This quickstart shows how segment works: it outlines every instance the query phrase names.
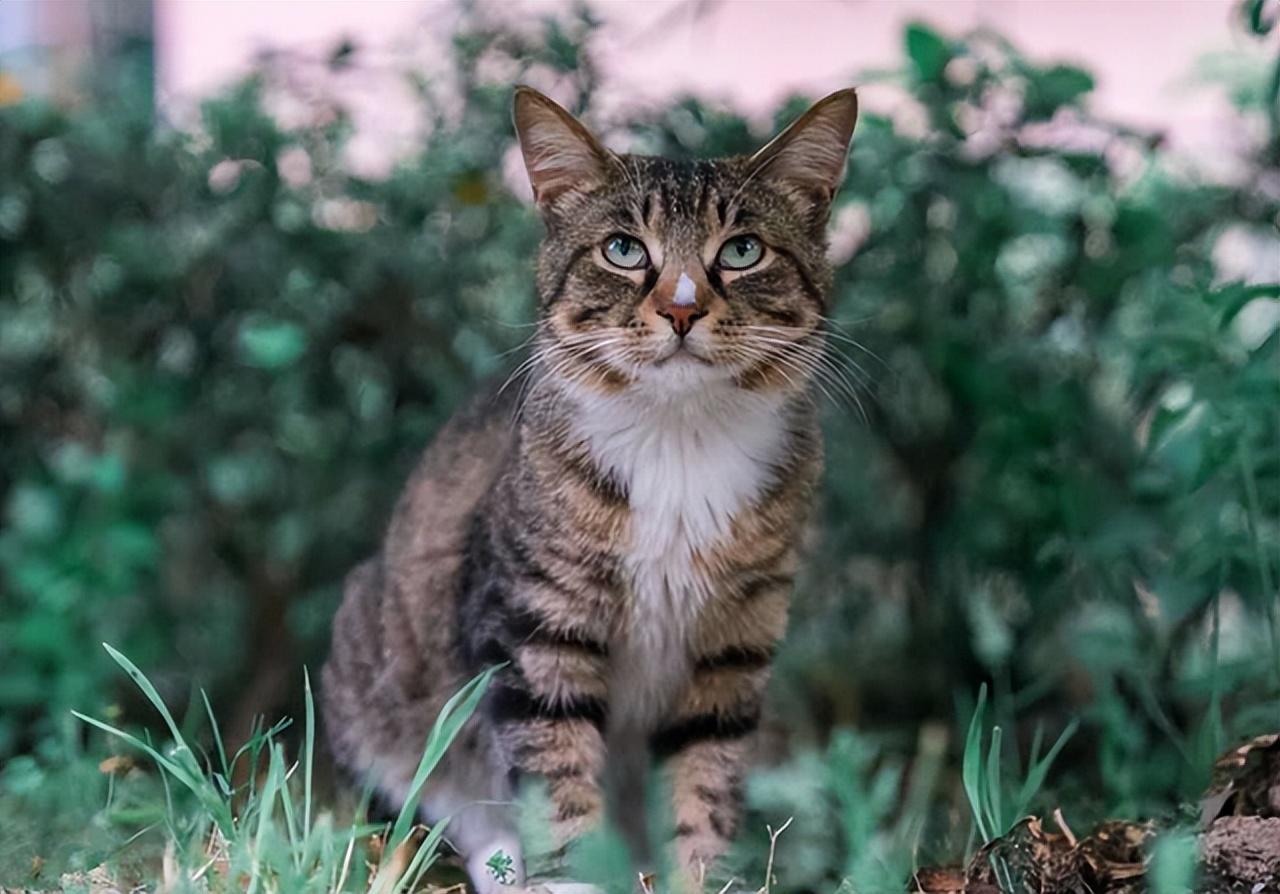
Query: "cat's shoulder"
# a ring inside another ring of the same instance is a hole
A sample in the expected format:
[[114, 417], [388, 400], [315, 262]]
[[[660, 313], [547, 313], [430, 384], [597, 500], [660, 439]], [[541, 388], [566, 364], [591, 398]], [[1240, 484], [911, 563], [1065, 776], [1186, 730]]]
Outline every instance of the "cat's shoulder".
[[519, 395], [514, 389], [502, 387], [502, 379], [485, 383], [453, 413], [428, 444], [408, 481], [394, 511], [388, 531], [387, 547], [389, 556], [416, 555], [448, 548], [457, 548], [469, 518], [514, 453]]

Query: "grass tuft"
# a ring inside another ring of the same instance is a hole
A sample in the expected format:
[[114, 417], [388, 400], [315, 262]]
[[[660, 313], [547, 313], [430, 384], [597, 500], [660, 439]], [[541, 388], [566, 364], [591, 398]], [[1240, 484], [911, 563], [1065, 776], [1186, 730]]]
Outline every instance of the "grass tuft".
[[[364, 843], [380, 827], [355, 822], [340, 824], [329, 811], [316, 812], [314, 800], [315, 706], [309, 674], [305, 675], [305, 727], [297, 761], [289, 762], [280, 734], [290, 724], [287, 720], [257, 731], [230, 759], [207, 697], [201, 693], [215, 752], [202, 763], [153, 684], [126, 656], [104, 644], [112, 659], [123, 668], [161, 716], [171, 740], [163, 747], [98, 719], [72, 711], [78, 719], [141, 750], [157, 764], [167, 793], [172, 780], [190, 799], [166, 796], [166, 822], [169, 832], [163, 863], [164, 889], [206, 891], [234, 887], [251, 894], [342, 892], [385, 894], [413, 889], [437, 858], [448, 821], [425, 830], [415, 824], [414, 804], [436, 767], [478, 705], [496, 668], [473, 679], [446, 704], [431, 730], [405, 802], [370, 873], [366, 867]], [[248, 772], [236, 776], [239, 762], [246, 761]], [[237, 787], [232, 780], [243, 777], [247, 781]]]
[[[962, 769], [963, 784], [981, 843], [985, 845], [1009, 833], [1017, 822], [1027, 814], [1032, 802], [1043, 786], [1049, 770], [1059, 753], [1078, 728], [1078, 721], [1072, 721], [1046, 753], [1041, 757], [1042, 730], [1037, 729], [1033, 743], [1027, 772], [1020, 785], [1013, 786], [1006, 780], [1002, 763], [1003, 745], [1003, 731], [998, 725], [991, 728], [990, 741], [983, 758], [987, 689], [984, 683], [980, 688], [977, 703], [967, 732]], [[1008, 866], [999, 857], [993, 856], [992, 865], [1002, 890], [1015, 891]]]

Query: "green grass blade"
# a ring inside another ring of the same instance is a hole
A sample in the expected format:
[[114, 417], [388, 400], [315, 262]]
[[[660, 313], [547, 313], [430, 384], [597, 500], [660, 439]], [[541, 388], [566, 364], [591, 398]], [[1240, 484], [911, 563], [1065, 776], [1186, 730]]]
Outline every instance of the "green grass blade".
[[450, 817], [432, 827], [405, 873], [406, 884], [403, 889], [411, 892], [417, 890], [422, 877], [435, 861], [444, 832], [448, 825]]
[[[297, 816], [288, 782], [292, 772], [284, 772], [278, 790], [278, 796], [285, 819], [286, 829], [290, 845], [290, 852], [295, 866], [300, 872], [302, 867], [303, 847], [306, 839], [300, 839], [298, 834], [299, 830]], [[283, 753], [279, 752], [280, 760], [283, 764]], [[277, 752], [272, 752], [274, 761]]]
[[170, 840], [179, 841], [179, 836], [177, 818], [173, 803], [169, 774], [161, 772], [159, 776], [164, 796], [165, 808], [165, 823]]
[[968, 728], [963, 756], [962, 773], [963, 784], [980, 838], [984, 844], [992, 840], [985, 822], [983, 808], [983, 773], [981, 755], [987, 689], [985, 683], [980, 688], [977, 702]]
[[256, 894], [263, 875], [262, 857], [267, 851], [269, 834], [274, 814], [274, 803], [279, 789], [282, 784], [283, 757], [278, 744], [273, 744], [269, 751], [268, 760], [268, 770], [259, 799], [259, 808], [256, 833], [254, 839], [249, 885], [246, 894]]
[[202, 687], [200, 693], [210, 727], [219, 761], [219, 766], [222, 776], [226, 779], [230, 779], [230, 768], [219, 725], [215, 717], [206, 692]]
[[304, 796], [303, 803], [303, 841], [310, 839], [312, 820], [313, 786], [313, 766], [315, 746], [315, 711], [313, 693], [308, 670], [304, 666], [305, 724], [303, 751], [303, 762], [304, 766], [303, 777]]
[[164, 769], [195, 795], [225, 835], [233, 834], [234, 821], [229, 804], [205, 775], [193, 752], [182, 735], [177, 723], [152, 683], [128, 658], [108, 644], [102, 644], [112, 658], [130, 677], [139, 689], [160, 714], [169, 730], [175, 745], [173, 756], [166, 756], [148, 743], [117, 728], [76, 712], [72, 712], [74, 716], [110, 734], [121, 738], [148, 754]]
[[84, 722], [124, 741], [145, 753], [166, 772], [191, 792], [208, 812], [225, 835], [232, 835], [234, 821], [228, 805], [202, 774], [192, 772], [191, 768], [175, 761], [145, 741], [123, 730], [76, 711], [72, 711], [73, 716]]
[[427, 780], [462, 727], [475, 711], [483, 697], [493, 675], [499, 668], [495, 667], [486, 671], [469, 682], [445, 704], [436, 720], [428, 737], [423, 754], [385, 848], [383, 862], [393, 852], [395, 847], [407, 837], [414, 823], [419, 796]]
[[987, 813], [987, 825], [993, 837], [999, 837], [1007, 832], [1012, 823], [1003, 813], [1001, 755], [1002, 757], [1002, 728], [997, 726], [993, 728], [987, 760], [985, 808]]
[[291, 718], [283, 718], [267, 730], [262, 730], [260, 719], [255, 721], [254, 731], [247, 740], [233, 755], [230, 762], [232, 771], [243, 757], [249, 759], [249, 769], [246, 775], [249, 780], [250, 793], [252, 793], [256, 784], [256, 771], [264, 744], [268, 743], [292, 724]]
[[175, 743], [181, 751], [190, 754], [190, 750], [176, 722], [156, 689], [141, 671], [126, 657], [106, 642], [103, 646], [116, 663], [122, 667], [133, 680], [135, 684], [158, 711], [168, 727]]
[[1043, 744], [1043, 734], [1044, 732], [1042, 723], [1037, 723], [1029, 755], [1028, 767], [1034, 767], [1040, 759], [1041, 751]]
[[429, 830], [407, 866], [399, 876], [394, 876], [389, 866], [385, 865], [381, 867], [369, 885], [369, 894], [393, 894], [398, 891], [414, 891], [422, 877], [435, 861], [444, 832], [451, 818], [447, 817]]
[[72, 715], [83, 722], [95, 727], [111, 735], [119, 738], [145, 753], [166, 771], [172, 775], [185, 786], [195, 791], [196, 784], [184, 768], [171, 760], [145, 741], [125, 731], [89, 716], [73, 710]]
[[1018, 796], [1018, 811], [1021, 815], [1028, 810], [1032, 801], [1041, 788], [1053, 763], [1064, 746], [1075, 734], [1079, 727], [1079, 720], [1075, 719], [1069, 724], [1042, 759], [1032, 764]]
[[1210, 699], [1199, 730], [1199, 752], [1196, 756], [1200, 767], [1207, 771], [1214, 761], [1225, 749], [1227, 740], [1224, 723], [1222, 705], [1222, 688], [1220, 654], [1221, 615], [1220, 610], [1220, 595], [1225, 586], [1225, 575], [1226, 567], [1224, 562], [1216, 595], [1213, 600], [1210, 646]]

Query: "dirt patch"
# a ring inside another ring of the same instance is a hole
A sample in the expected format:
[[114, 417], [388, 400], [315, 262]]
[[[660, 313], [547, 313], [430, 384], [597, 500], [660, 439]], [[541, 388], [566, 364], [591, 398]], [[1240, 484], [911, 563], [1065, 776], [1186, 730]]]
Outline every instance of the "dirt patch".
[[[1079, 838], [1057, 814], [1050, 829], [1041, 817], [1026, 817], [1006, 835], [987, 844], [963, 867], [921, 870], [914, 879], [912, 891], [920, 894], [1142, 894], [1147, 891], [1152, 844], [1162, 829], [1154, 823], [1106, 822]], [[1261, 736], [1225, 754], [1215, 765], [1212, 785], [1202, 800], [1200, 826], [1196, 841], [1201, 872], [1197, 890], [1209, 894], [1280, 894], [1280, 735]]]

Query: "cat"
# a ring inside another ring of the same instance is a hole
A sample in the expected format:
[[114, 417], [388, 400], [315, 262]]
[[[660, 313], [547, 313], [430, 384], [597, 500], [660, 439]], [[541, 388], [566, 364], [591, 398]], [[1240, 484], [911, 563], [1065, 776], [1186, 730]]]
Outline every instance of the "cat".
[[338, 764], [396, 805], [403, 801], [430, 727], [445, 700], [484, 668], [506, 663], [420, 798], [419, 815], [430, 823], [451, 817], [446, 831], [480, 894], [527, 883], [512, 804], [520, 780], [531, 777], [546, 785], [554, 841], [563, 847], [603, 821], [607, 790], [632, 793], [656, 758], [670, 786], [677, 886], [696, 891], [731, 842], [740, 820], [743, 778], [776, 644], [784, 634], [800, 534], [820, 476], [823, 452], [812, 390], [824, 347], [823, 312], [831, 278], [824, 233], [833, 197], [842, 180], [858, 107], [853, 89], [832, 93], [752, 156], [692, 162], [613, 153], [556, 102], [524, 86], [514, 96], [514, 124], [545, 232], [537, 266], [538, 320], [527, 380], [519, 388], [491, 389], [467, 403], [435, 437], [397, 505], [380, 552], [349, 574], [323, 676], [323, 710]]

